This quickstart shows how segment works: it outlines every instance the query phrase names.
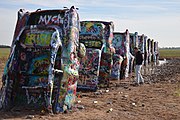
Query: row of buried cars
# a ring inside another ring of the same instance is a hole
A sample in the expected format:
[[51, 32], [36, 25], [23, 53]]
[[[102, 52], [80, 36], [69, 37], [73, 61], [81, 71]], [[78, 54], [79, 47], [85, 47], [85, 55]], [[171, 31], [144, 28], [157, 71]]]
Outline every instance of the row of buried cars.
[[158, 42], [155, 42], [144, 35], [138, 35], [138, 32], [131, 33], [127, 30], [124, 32], [114, 32], [114, 27], [113, 22], [97, 21], [80, 21], [76, 8], [73, 5], [70, 9], [54, 10], [38, 10], [34, 12], [28, 12], [23, 9], [18, 10], [18, 18], [11, 47], [11, 51], [3, 73], [2, 80], [3, 85], [2, 85], [0, 97], [0, 110], [9, 110], [15, 106], [18, 105], [29, 107], [44, 108], [50, 112], [57, 113], [72, 109], [74, 105], [76, 97], [76, 90], [82, 91], [84, 90], [95, 91], [100, 87], [108, 87], [110, 79], [124, 79], [135, 69], [133, 68], [134, 54], [133, 47], [138, 46], [144, 55], [144, 65], [149, 63], [158, 59]]

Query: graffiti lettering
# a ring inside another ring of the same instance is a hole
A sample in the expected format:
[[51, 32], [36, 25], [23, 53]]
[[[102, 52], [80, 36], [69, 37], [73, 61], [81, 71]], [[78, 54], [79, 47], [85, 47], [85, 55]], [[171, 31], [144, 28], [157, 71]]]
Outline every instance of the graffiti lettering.
[[81, 86], [90, 86], [94, 88], [97, 86], [98, 82], [97, 83], [98, 77], [99, 69], [98, 65], [99, 67], [99, 61], [100, 63], [99, 59], [101, 52], [102, 51], [95, 49], [97, 50], [91, 49], [87, 49], [86, 60], [81, 62], [81, 66], [79, 72], [81, 76], [79, 80], [79, 83], [77, 83]]
[[85, 46], [86, 47], [92, 47], [90, 48], [94, 47], [101, 48], [102, 46], [102, 45], [101, 41], [97, 41], [89, 40], [84, 40], [86, 41], [81, 41]]
[[43, 24], [47, 25], [51, 24], [55, 24], [60, 25], [58, 24], [63, 24], [63, 19], [60, 15], [59, 13], [57, 16], [48, 15], [40, 16], [38, 23], [39, 24]]
[[44, 33], [27, 33], [25, 41], [25, 44], [34, 45], [32, 44], [43, 45], [49, 45], [50, 44], [51, 36], [51, 32], [46, 32]]
[[82, 26], [82, 30], [81, 33], [84, 34], [98, 35], [103, 34], [102, 31], [103, 31], [103, 27], [102, 24], [95, 23], [91, 22], [84, 22], [86, 23], [82, 23], [81, 28]]
[[80, 35], [79, 38], [81, 40], [103, 40], [103, 37], [101, 36], [86, 36]]
[[34, 62], [34, 71], [33, 69], [32, 73], [36, 73], [45, 74], [49, 71], [47, 70], [50, 63], [51, 62], [47, 59], [49, 58], [43, 58], [45, 59], [38, 60]]

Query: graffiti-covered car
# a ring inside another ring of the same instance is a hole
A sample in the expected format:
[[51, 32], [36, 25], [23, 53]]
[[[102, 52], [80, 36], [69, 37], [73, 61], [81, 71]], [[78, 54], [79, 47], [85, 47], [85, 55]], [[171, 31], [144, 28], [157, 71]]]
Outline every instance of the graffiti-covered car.
[[[81, 21], [81, 28], [80, 37], [79, 41], [85, 45], [86, 49], [86, 57], [81, 61], [80, 68], [79, 72], [80, 76], [78, 83], [78, 89], [81, 90], [91, 90], [95, 91], [96, 90], [99, 83], [103, 83], [108, 79], [110, 72], [112, 59], [111, 58], [112, 54], [111, 56], [112, 51], [109, 50], [112, 49], [112, 44], [111, 46], [112, 40], [113, 24], [112, 22], [98, 21]], [[108, 56], [108, 58], [105, 57]]]
[[[135, 56], [134, 48], [138, 46], [138, 32], [134, 32], [136, 33], [130, 33], [130, 53], [134, 56]], [[135, 66], [134, 61], [134, 57], [132, 57], [129, 59], [129, 73], [132, 73], [134, 70], [134, 64]]]
[[149, 65], [151, 62], [151, 54], [152, 56], [151, 47], [151, 40], [152, 39], [148, 38], [147, 43], [147, 48], [148, 54], [147, 59]]
[[0, 101], [1, 105], [0, 107], [5, 110], [9, 110], [11, 108], [16, 104], [29, 105], [40, 106], [44, 106], [47, 110], [55, 113], [62, 112], [66, 110], [71, 109], [75, 102], [77, 82], [79, 76], [78, 71], [79, 67], [78, 54], [80, 48], [79, 43], [79, 17], [76, 9], [73, 5], [70, 9], [50, 10], [38, 10], [34, 12], [27, 12], [21, 9], [18, 13], [18, 20], [17, 22], [11, 49], [10, 55], [4, 70], [3, 79], [3, 85], [1, 89], [1, 97]]
[[[132, 56], [133, 57], [131, 53], [130, 52], [130, 37], [129, 32], [127, 29], [124, 33], [118, 32], [114, 32], [113, 35], [114, 33], [113, 45], [115, 48], [116, 54], [119, 55], [119, 58], [114, 60], [114, 64], [116, 60], [117, 61], [120, 61], [117, 63], [120, 63], [116, 66], [119, 66], [117, 67], [121, 69], [120, 70], [118, 69], [113, 69], [116, 70], [111, 72], [117, 72], [118, 74], [116, 74], [116, 78], [118, 78], [119, 80], [119, 76], [120, 74], [120, 79], [121, 79], [128, 77], [129, 73], [128, 75], [129, 71], [129, 60]], [[123, 61], [122, 59], [123, 56]]]
[[151, 62], [155, 62], [155, 58], [154, 49], [154, 39], [151, 39], [150, 42], [151, 47], [150, 45], [151, 54]]
[[156, 63], [160, 62], [158, 61], [159, 59], [159, 55], [158, 42], [156, 40], [154, 43], [154, 62]]

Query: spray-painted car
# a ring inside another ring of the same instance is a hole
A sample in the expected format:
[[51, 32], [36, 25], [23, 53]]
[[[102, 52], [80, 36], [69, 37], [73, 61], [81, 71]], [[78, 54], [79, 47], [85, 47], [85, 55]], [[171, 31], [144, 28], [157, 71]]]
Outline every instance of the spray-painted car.
[[[120, 72], [120, 79], [122, 79], [128, 77], [129, 69], [129, 58], [132, 56], [129, 49], [130, 49], [129, 39], [130, 37], [129, 38], [129, 33], [127, 29], [124, 33], [116, 32], [112, 33], [114, 34], [113, 43], [113, 47], [115, 47], [115, 51], [116, 51], [115, 53], [123, 57], [123, 61], [121, 57], [120, 62], [118, 59], [119, 63], [119, 66], [121, 66], [120, 69], [121, 67]], [[116, 61], [115, 59], [114, 61]], [[122, 64], [121, 62], [122, 60]], [[114, 70], [113, 72], [115, 72]], [[117, 75], [119, 75], [118, 73]], [[118, 76], [117, 77], [118, 79]]]
[[138, 47], [143, 55], [144, 53], [144, 34], [140, 35], [138, 37]]
[[102, 22], [104, 25], [105, 26], [104, 29], [103, 34], [104, 32], [103, 41], [104, 47], [102, 51], [100, 63], [99, 78], [98, 77], [99, 85], [103, 87], [107, 87], [109, 86], [109, 82], [111, 78], [111, 74], [113, 63], [113, 54], [115, 53], [115, 49], [112, 44], [113, 36], [114, 26], [113, 22]]
[[151, 47], [151, 40], [152, 39], [148, 38], [147, 43], [147, 48], [148, 54], [147, 59], [149, 65], [151, 62], [151, 54], [152, 56]]
[[[111, 46], [111, 40], [113, 36], [110, 36], [113, 34], [111, 34], [113, 30], [113, 26], [112, 22], [96, 21], [81, 21], [81, 26], [80, 39], [79, 41], [85, 45], [86, 49], [86, 56], [84, 60], [83, 58], [80, 64], [80, 68], [79, 72], [80, 76], [78, 83], [78, 89], [81, 90], [93, 90], [93, 91], [97, 90], [98, 84], [103, 82], [103, 83], [108, 79], [110, 72], [112, 59], [111, 58], [111, 50], [110, 52]], [[109, 58], [104, 57], [105, 53], [108, 57], [109, 54]]]
[[145, 67], [148, 63], [148, 53], [149, 55], [148, 46], [148, 40], [146, 35], [144, 35], [144, 65]]
[[143, 55], [143, 63], [145, 63], [146, 56], [145, 51], [145, 35], [143, 33], [142, 35], [138, 35], [138, 47], [141, 52]]
[[154, 41], [154, 62], [157, 63], [158, 63], [159, 58], [159, 54], [158, 43], [157, 41]]
[[159, 57], [158, 59], [159, 54], [158, 49], [158, 42], [157, 42], [153, 39], [150, 40], [151, 47], [150, 45], [151, 55], [151, 62], [155, 62], [154, 63], [158, 62]]
[[155, 59], [154, 55], [155, 57], [154, 50], [154, 39], [151, 39], [150, 43], [151, 41], [151, 48], [150, 46], [151, 50], [151, 62], [155, 62], [155, 61], [154, 57]]
[[2, 109], [7, 110], [11, 108], [16, 104], [20, 103], [24, 105], [30, 104], [28, 105], [42, 106], [55, 113], [62, 112], [66, 110], [71, 109], [75, 101], [78, 76], [79, 63], [78, 59], [79, 43], [79, 17], [76, 10], [73, 6], [69, 9], [57, 10], [38, 10], [34, 12], [26, 12], [21, 9], [18, 13], [18, 19], [13, 40], [12, 45], [11, 52], [8, 61], [4, 70], [3, 81], [3, 86], [1, 90], [1, 97], [0, 101]]
[[118, 36], [118, 33], [113, 33], [114, 35], [113, 41], [112, 42], [113, 46], [115, 49], [115, 54], [113, 56], [113, 63], [111, 75], [111, 78], [116, 80], [120, 80], [121, 66], [123, 59], [122, 54], [121, 54], [123, 49], [124, 51], [125, 49], [124, 44], [122, 47], [123, 42], [122, 44], [122, 39], [121, 37], [123, 36]]
[[136, 33], [130, 33], [130, 52], [132, 55], [132, 57], [130, 57], [129, 62], [129, 73], [132, 73], [134, 70], [134, 58], [135, 54], [134, 49], [138, 44], [138, 32], [134, 32]]
[[138, 46], [138, 32], [134, 32], [136, 33], [130, 33], [130, 53], [133, 55], [135, 55], [134, 50], [135, 47]]

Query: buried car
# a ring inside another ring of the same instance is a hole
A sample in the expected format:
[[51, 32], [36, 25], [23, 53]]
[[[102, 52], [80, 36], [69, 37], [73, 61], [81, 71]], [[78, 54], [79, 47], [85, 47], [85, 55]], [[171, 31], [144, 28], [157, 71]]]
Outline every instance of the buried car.
[[[116, 69], [113, 69], [112, 74], [113, 72], [112, 77], [114, 77], [116, 79], [123, 79], [128, 77], [129, 76], [128, 72], [129, 74], [129, 59], [134, 57], [132, 55], [130, 52], [130, 46], [129, 41], [130, 43], [129, 39], [130, 39], [129, 35], [129, 31], [127, 29], [124, 33], [116, 32], [112, 33], [114, 34], [113, 42], [113, 46], [115, 47], [116, 54], [114, 55], [119, 56], [115, 58], [114, 61], [113, 67], [116, 67]], [[114, 64], [117, 62], [119, 64]]]
[[110, 50], [112, 46], [112, 41], [111, 39], [113, 38], [112, 34], [113, 28], [113, 24], [112, 22], [98, 21], [81, 21], [81, 26], [80, 39], [79, 41], [85, 45], [86, 49], [86, 58], [81, 60], [79, 72], [80, 76], [78, 83], [78, 89], [81, 90], [87, 90], [96, 91], [98, 87], [99, 84], [103, 85], [107, 83], [109, 79], [110, 75], [112, 59], [112, 51]]
[[75, 102], [77, 82], [79, 76], [78, 73], [79, 65], [78, 56], [80, 47], [79, 44], [79, 17], [76, 9], [73, 5], [70, 9], [54, 10], [38, 10], [34, 12], [27, 12], [21, 9], [18, 13], [18, 19], [11, 48], [10, 55], [4, 70], [3, 79], [3, 85], [1, 89], [0, 104], [1, 104], [0, 108], [3, 110], [9, 110], [16, 104], [28, 105], [41, 107], [44, 106], [48, 111], [56, 113], [71, 109]]

